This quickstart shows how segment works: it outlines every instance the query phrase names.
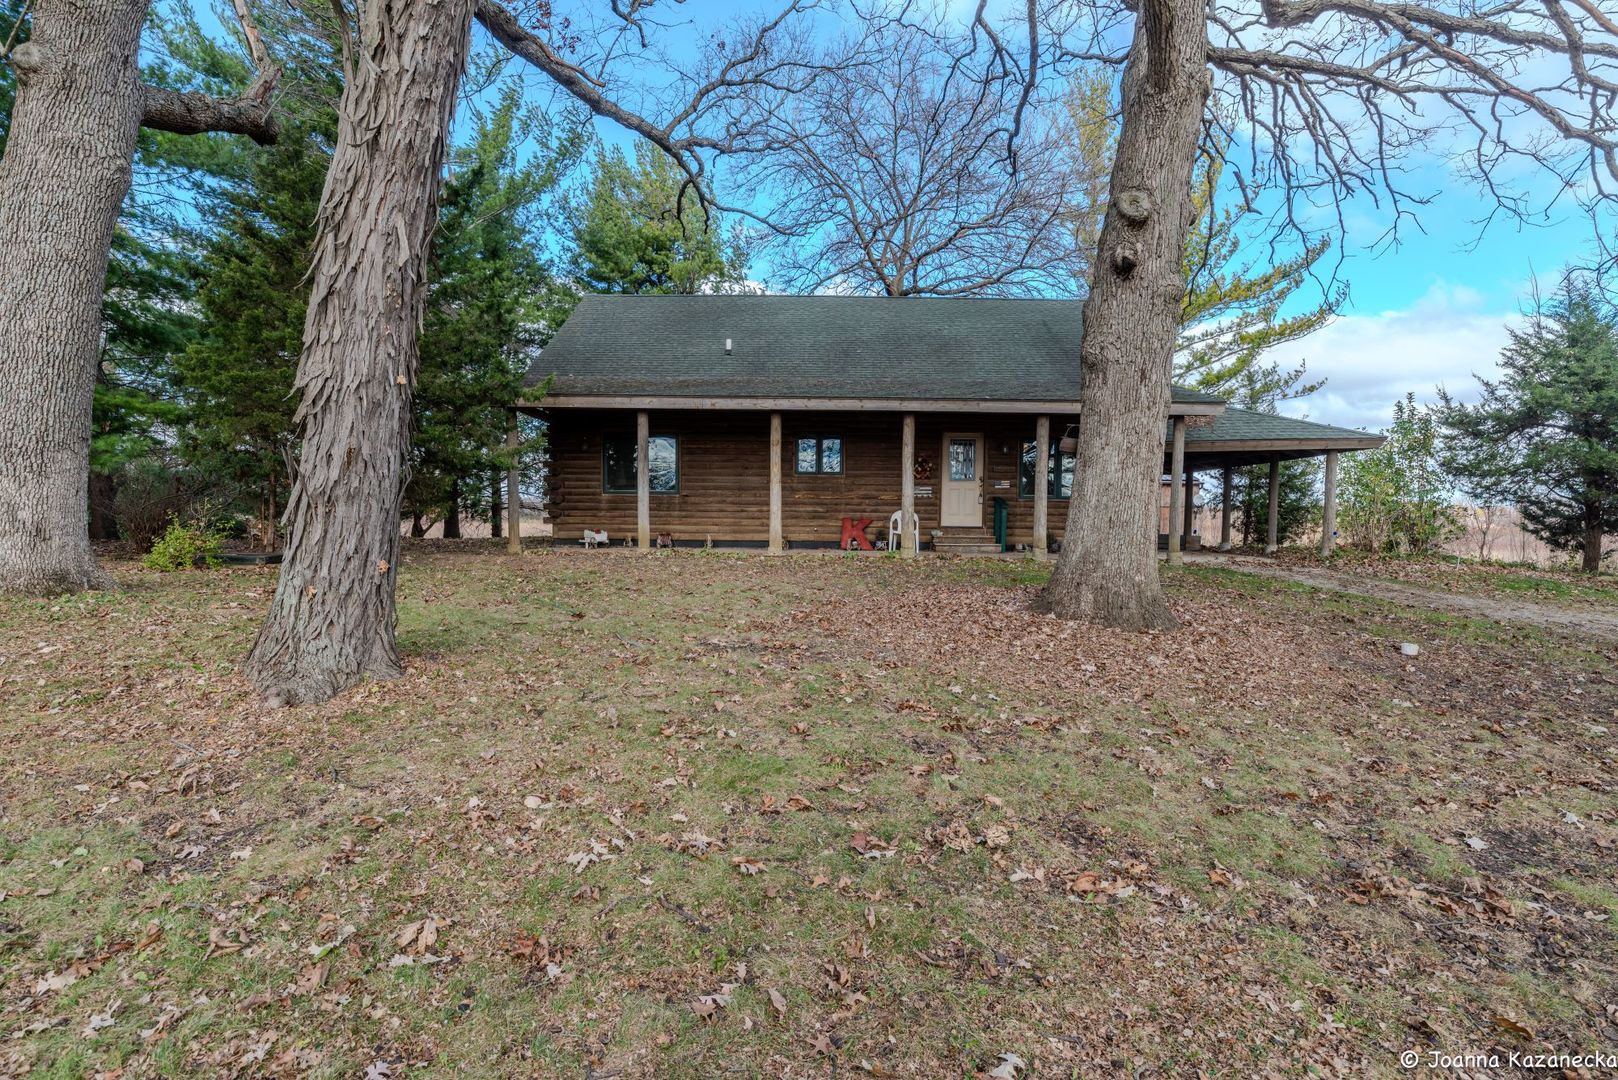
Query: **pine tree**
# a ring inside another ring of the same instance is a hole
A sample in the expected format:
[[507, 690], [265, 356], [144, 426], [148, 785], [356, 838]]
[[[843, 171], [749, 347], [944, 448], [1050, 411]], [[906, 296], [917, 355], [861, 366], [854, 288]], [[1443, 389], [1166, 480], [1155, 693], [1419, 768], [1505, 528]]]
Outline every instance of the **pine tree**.
[[335, 131], [335, 114], [325, 110], [287, 120], [277, 145], [253, 150], [245, 178], [205, 197], [201, 211], [210, 233], [201, 256], [195, 300], [204, 330], [198, 340], [177, 360], [175, 377], [182, 389], [190, 418], [184, 449], [188, 457], [249, 491], [256, 490], [262, 544], [273, 547], [276, 521], [291, 479], [295, 439], [293, 383], [300, 355], [308, 290], [306, 280], [315, 234], [315, 219]]
[[[1278, 475], [1277, 542], [1283, 545], [1297, 539], [1306, 529], [1320, 522], [1319, 488], [1321, 468], [1317, 459], [1281, 461]], [[1239, 542], [1242, 547], [1265, 543], [1267, 539], [1269, 465], [1263, 464], [1233, 469], [1232, 475], [1232, 522], [1239, 527]], [[1278, 399], [1270, 365], [1249, 364], [1224, 389], [1234, 407], [1275, 414]], [[1216, 487], [1209, 505], [1218, 507], [1222, 492]]]
[[1325, 383], [1306, 381], [1306, 365], [1284, 370], [1277, 361], [1263, 362], [1264, 353], [1276, 346], [1302, 338], [1330, 322], [1347, 296], [1341, 287], [1328, 293], [1316, 304], [1299, 306], [1300, 294], [1317, 263], [1329, 252], [1329, 241], [1322, 240], [1290, 258], [1270, 264], [1243, 255], [1241, 225], [1252, 212], [1245, 204], [1220, 209], [1216, 200], [1223, 162], [1217, 157], [1206, 161], [1195, 178], [1195, 222], [1188, 238], [1185, 261], [1186, 286], [1174, 370], [1175, 382], [1212, 394], [1243, 397], [1244, 407], [1273, 412], [1280, 401], [1310, 395]]
[[[494, 475], [508, 466], [504, 442], [508, 417], [503, 404], [519, 397], [522, 378], [534, 353], [571, 309], [576, 294], [558, 285], [536, 252], [531, 219], [536, 204], [549, 195], [576, 159], [580, 136], [571, 126], [559, 132], [544, 117], [524, 112], [517, 94], [508, 91], [490, 115], [481, 119], [469, 144], [453, 153], [429, 266], [429, 292], [421, 339], [409, 478], [403, 503], [417, 530], [428, 513], [443, 516], [446, 538], [458, 537], [462, 510], [492, 517]], [[519, 164], [519, 148], [539, 147], [530, 160]]]
[[1503, 375], [1497, 382], [1479, 378], [1483, 393], [1477, 405], [1460, 404], [1442, 389], [1438, 417], [1450, 437], [1443, 458], [1469, 494], [1483, 502], [1517, 505], [1527, 531], [1559, 550], [1581, 553], [1584, 572], [1600, 572], [1604, 536], [1618, 532], [1618, 308], [1595, 285], [1568, 276], [1555, 295], [1539, 304], [1523, 330], [1512, 330], [1501, 360]]
[[[127, 225], [116, 230], [110, 253], [106, 291], [103, 300], [103, 345], [94, 393], [89, 485], [92, 540], [116, 539], [125, 530], [116, 517], [120, 484], [126, 471], [137, 461], [164, 456], [184, 415], [171, 384], [173, 359], [196, 337], [198, 322], [189, 304], [195, 264], [182, 249], [160, 247]], [[123, 536], [139, 542], [142, 536]]]
[[598, 153], [587, 198], [575, 210], [573, 271], [585, 290], [602, 293], [686, 294], [733, 289], [745, 281], [747, 259], [737, 239], [726, 240], [718, 216], [706, 217], [693, 192], [681, 193], [683, 179], [670, 158], [646, 142], [636, 142], [633, 163], [616, 147]]

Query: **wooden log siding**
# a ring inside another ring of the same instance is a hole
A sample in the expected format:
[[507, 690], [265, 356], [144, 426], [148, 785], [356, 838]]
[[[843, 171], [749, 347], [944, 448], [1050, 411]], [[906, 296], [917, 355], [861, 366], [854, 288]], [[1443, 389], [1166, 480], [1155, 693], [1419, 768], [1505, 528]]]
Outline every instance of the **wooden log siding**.
[[[888, 519], [901, 503], [902, 414], [863, 412], [784, 412], [782, 416], [782, 529], [787, 544], [837, 544], [842, 516], [873, 518], [868, 534], [874, 542], [884, 536]], [[651, 532], [671, 532], [679, 544], [745, 542], [764, 546], [769, 538], [769, 413], [760, 411], [653, 411], [649, 418], [650, 435], [674, 435], [678, 440], [679, 491], [671, 494], [650, 493]], [[557, 543], [574, 543], [586, 528], [606, 530], [615, 544], [636, 533], [636, 495], [602, 492], [602, 445], [608, 435], [634, 436], [636, 412], [569, 409], [548, 412], [548, 506]], [[931, 464], [930, 476], [916, 481], [916, 504], [924, 545], [938, 524], [944, 431], [984, 433], [983, 528], [993, 531], [993, 498], [1005, 498], [1008, 504], [1008, 535], [1011, 543], [1032, 544], [1034, 500], [1018, 496], [1018, 466], [1023, 442], [1034, 439], [1036, 416], [917, 414], [916, 455]], [[843, 439], [842, 474], [797, 474], [795, 446], [800, 435]], [[1050, 535], [1060, 538], [1066, 518], [1067, 498], [1050, 498]]]

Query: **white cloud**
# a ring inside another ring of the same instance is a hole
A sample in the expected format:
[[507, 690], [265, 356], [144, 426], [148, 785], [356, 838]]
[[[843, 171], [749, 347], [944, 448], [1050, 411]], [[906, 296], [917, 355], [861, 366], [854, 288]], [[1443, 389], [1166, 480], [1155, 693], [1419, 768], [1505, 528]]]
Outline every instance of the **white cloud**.
[[1507, 327], [1522, 322], [1517, 311], [1486, 310], [1481, 296], [1475, 290], [1438, 282], [1408, 309], [1342, 316], [1310, 337], [1272, 351], [1271, 357], [1286, 366], [1307, 360], [1311, 378], [1325, 378], [1328, 384], [1314, 395], [1285, 404], [1283, 412], [1345, 427], [1379, 429], [1390, 421], [1393, 403], [1413, 391], [1418, 401], [1432, 402], [1440, 384], [1462, 401], [1474, 398], [1477, 390], [1475, 374], [1493, 377], [1498, 371], [1498, 355], [1508, 340]]

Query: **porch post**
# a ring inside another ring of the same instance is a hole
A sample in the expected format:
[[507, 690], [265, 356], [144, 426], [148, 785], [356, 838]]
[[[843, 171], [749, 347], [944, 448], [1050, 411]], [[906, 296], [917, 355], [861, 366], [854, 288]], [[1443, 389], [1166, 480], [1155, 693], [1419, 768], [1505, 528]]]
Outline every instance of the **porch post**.
[[[1170, 470], [1170, 502], [1167, 526], [1167, 562], [1171, 565], [1180, 565], [1183, 561], [1180, 531], [1183, 512], [1184, 490], [1178, 480], [1184, 469], [1185, 431], [1186, 420], [1184, 416], [1174, 416], [1172, 420], [1172, 446]], [[1154, 512], [1154, 529], [1156, 516]]]
[[782, 507], [782, 418], [780, 412], [771, 412], [770, 417], [769, 446], [769, 502], [768, 551], [772, 554], [780, 554], [783, 548]]
[[636, 453], [638, 546], [643, 552], [651, 549], [650, 515], [649, 510], [650, 480], [649, 447], [649, 413], [641, 410], [637, 415], [637, 449]]
[[1274, 554], [1278, 549], [1279, 482], [1280, 466], [1280, 456], [1272, 455], [1269, 465], [1268, 484], [1268, 510], [1265, 554]]
[[1326, 453], [1324, 479], [1322, 534], [1320, 551], [1323, 558], [1329, 558], [1333, 553], [1335, 546], [1336, 514], [1336, 494], [1339, 451], [1331, 450]]
[[1194, 530], [1194, 471], [1187, 467], [1184, 476], [1184, 502], [1182, 526], [1182, 550], [1188, 547]]
[[1221, 532], [1218, 550], [1227, 551], [1231, 550], [1232, 520], [1233, 470], [1229, 465], [1222, 470]]
[[1045, 560], [1048, 556], [1048, 479], [1050, 463], [1050, 416], [1042, 415], [1037, 417], [1035, 434], [1036, 452], [1034, 466], [1033, 555], [1036, 560]]
[[506, 478], [506, 503], [507, 523], [506, 552], [518, 555], [522, 550], [520, 530], [521, 504], [519, 488], [520, 468], [516, 453], [519, 442], [519, 432], [517, 420], [517, 412], [513, 409], [506, 437], [506, 445], [512, 456]]
[[903, 558], [914, 558], [919, 552], [919, 525], [912, 529], [912, 520], [915, 513], [915, 479], [914, 474], [916, 438], [915, 433], [915, 414], [905, 413], [902, 420], [901, 459], [901, 534], [900, 550]]

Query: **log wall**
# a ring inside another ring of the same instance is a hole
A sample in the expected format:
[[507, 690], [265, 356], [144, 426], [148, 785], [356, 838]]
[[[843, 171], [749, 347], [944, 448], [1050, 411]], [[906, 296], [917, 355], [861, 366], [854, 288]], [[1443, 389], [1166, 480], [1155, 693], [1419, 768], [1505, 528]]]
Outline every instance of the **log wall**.
[[[782, 413], [782, 519], [787, 546], [838, 543], [842, 516], [873, 518], [868, 537], [879, 539], [890, 515], [900, 507], [902, 413]], [[766, 543], [769, 523], [769, 412], [652, 411], [649, 433], [678, 437], [679, 492], [650, 495], [651, 531], [672, 533], [678, 543]], [[610, 435], [634, 437], [635, 412], [560, 409], [549, 411], [547, 504], [559, 543], [575, 541], [585, 529], [605, 529], [614, 542], [635, 534], [636, 495], [603, 492], [603, 440]], [[1033, 498], [1018, 496], [1018, 461], [1022, 442], [1034, 438], [1036, 417], [995, 414], [917, 414], [917, 459], [931, 464], [930, 474], [917, 480], [916, 506], [924, 539], [937, 526], [944, 433], [982, 433], [985, 458], [980, 478], [984, 529], [993, 528], [992, 499], [1007, 499], [1011, 544], [1032, 542]], [[799, 475], [794, 468], [797, 438], [810, 435], [843, 439], [842, 475]], [[1069, 500], [1052, 497], [1048, 505], [1051, 537], [1062, 537]], [[1068, 420], [1052, 417], [1052, 434], [1059, 439]]]

